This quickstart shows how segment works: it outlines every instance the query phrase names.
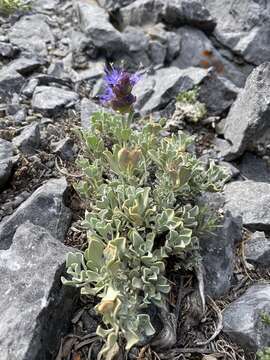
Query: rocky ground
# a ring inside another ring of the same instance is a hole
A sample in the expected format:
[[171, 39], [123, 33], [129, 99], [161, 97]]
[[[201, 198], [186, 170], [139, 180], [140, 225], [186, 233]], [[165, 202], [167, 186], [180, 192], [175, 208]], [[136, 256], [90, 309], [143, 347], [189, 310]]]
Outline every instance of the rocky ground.
[[[222, 195], [207, 195], [201, 200], [215, 209], [223, 209], [224, 223], [217, 231], [218, 236], [210, 235], [201, 241], [204, 270], [205, 293], [208, 297], [206, 312], [201, 316], [194, 306], [191, 295], [195, 280], [193, 274], [182, 274], [178, 292], [179, 338], [175, 348], [167, 350], [145, 348], [135, 349], [129, 355], [129, 359], [231, 359], [255, 359], [256, 351], [270, 346], [270, 328], [261, 315], [270, 313], [270, 36], [270, 2], [263, 0], [155, 0], [33, 0], [31, 10], [0, 18], [0, 262], [2, 291], [0, 297], [0, 340], [1, 360], [94, 360], [101, 343], [94, 333], [99, 320], [92, 310], [92, 303], [79, 298], [77, 292], [63, 287], [59, 279], [64, 270], [65, 255], [69, 246], [81, 248], [85, 242], [85, 234], [80, 224], [85, 207], [71, 186], [81, 176], [74, 162], [80, 151], [80, 141], [76, 134], [77, 126], [88, 127], [90, 115], [101, 108], [97, 100], [104, 87], [102, 78], [105, 62], [124, 63], [126, 68], [143, 73], [143, 80], [136, 85], [137, 113], [157, 119], [163, 117], [168, 118], [168, 128], [183, 129], [196, 135], [196, 152], [206, 163], [213, 159], [228, 169], [231, 177]], [[189, 123], [175, 99], [180, 92], [192, 89], [195, 85], [199, 88], [198, 99], [206, 105], [208, 115], [198, 124]]]

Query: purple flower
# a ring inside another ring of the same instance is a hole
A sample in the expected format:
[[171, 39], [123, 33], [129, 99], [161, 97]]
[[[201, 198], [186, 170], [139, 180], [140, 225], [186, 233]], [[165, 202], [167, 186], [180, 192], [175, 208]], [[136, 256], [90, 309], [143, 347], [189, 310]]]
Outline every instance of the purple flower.
[[136, 83], [140, 80], [140, 76], [137, 74], [132, 74], [124, 70], [114, 68], [110, 69], [106, 68], [105, 71], [105, 80], [107, 87], [104, 93], [100, 98], [102, 103], [105, 105], [109, 105], [116, 111], [123, 113], [127, 113], [133, 111], [133, 105], [136, 101], [136, 97], [132, 93], [133, 88]]

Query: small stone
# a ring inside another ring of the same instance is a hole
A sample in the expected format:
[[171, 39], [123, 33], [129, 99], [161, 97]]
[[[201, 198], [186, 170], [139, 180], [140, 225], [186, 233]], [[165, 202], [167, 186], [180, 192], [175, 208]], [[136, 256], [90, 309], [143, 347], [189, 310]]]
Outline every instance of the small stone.
[[0, 100], [3, 99], [7, 99], [12, 97], [14, 93], [20, 93], [21, 89], [25, 82], [25, 78], [16, 71], [7, 67], [3, 67], [0, 71]]
[[23, 130], [20, 135], [15, 137], [12, 141], [13, 145], [19, 149], [23, 154], [32, 155], [35, 153], [36, 149], [38, 149], [40, 144], [40, 134], [39, 125], [36, 121]]
[[[238, 94], [239, 90], [231, 81], [223, 77], [217, 75], [215, 71], [210, 71], [200, 86], [198, 100], [206, 105], [208, 115], [213, 116], [221, 115], [228, 110], [235, 100]], [[215, 100], [213, 102], [213, 95]]]
[[258, 232], [253, 233], [250, 239], [247, 240], [244, 244], [244, 249], [246, 260], [251, 263], [262, 267], [269, 267], [270, 265], [270, 239], [266, 237], [264, 232], [260, 232], [256, 231]]
[[75, 289], [64, 287], [61, 283], [61, 275], [65, 275], [64, 266], [66, 253], [70, 250], [56, 239], [44, 229], [25, 221], [16, 231], [10, 249], [0, 251], [1, 294], [0, 299], [0, 328], [1, 358], [5, 360], [11, 359], [24, 360], [49, 359], [56, 351], [62, 336], [69, 328], [71, 315], [74, 309], [78, 294]]
[[243, 176], [249, 180], [253, 180], [253, 181], [270, 183], [270, 165], [268, 165], [266, 161], [252, 153], [246, 152], [242, 158], [241, 161], [238, 166], [242, 176]]
[[39, 111], [44, 114], [50, 116], [56, 115], [62, 109], [75, 103], [80, 97], [75, 92], [56, 87], [50, 86], [39, 86], [35, 89], [32, 101], [32, 106], [34, 110]]
[[31, 98], [35, 90], [38, 85], [39, 82], [38, 79], [33, 78], [29, 80], [29, 81], [23, 89], [22, 92], [26, 97]]
[[60, 140], [58, 143], [54, 144], [54, 153], [59, 154], [60, 157], [64, 160], [71, 161], [69, 160], [74, 160], [75, 156], [74, 149], [74, 144], [73, 140], [69, 138], [67, 138]]
[[58, 240], [63, 241], [71, 219], [71, 210], [65, 206], [64, 201], [65, 194], [67, 190], [67, 184], [65, 178], [59, 179], [51, 179], [39, 188], [24, 202], [19, 206], [11, 216], [3, 220], [0, 224], [0, 249], [8, 249], [11, 245], [13, 236], [16, 230], [19, 226], [27, 221], [43, 227], [47, 230]]
[[13, 46], [12, 44], [3, 42], [0, 42], [0, 57], [7, 58], [9, 59], [14, 57], [18, 52], [18, 48]]
[[226, 185], [224, 190], [226, 199], [225, 209], [230, 211], [235, 216], [241, 216], [243, 220], [243, 225], [253, 230], [270, 230], [270, 184], [266, 183], [247, 180], [248, 181], [235, 181]]
[[28, 75], [35, 71], [36, 70], [42, 65], [46, 62], [43, 61], [33, 56], [31, 58], [25, 57], [21, 57], [13, 61], [8, 64], [8, 68], [9, 68], [16, 71], [20, 74], [24, 76]]
[[270, 346], [270, 338], [269, 325], [264, 323], [261, 316], [266, 313], [266, 315], [270, 313], [270, 284], [262, 284], [260, 285], [255, 285], [251, 287], [238, 299], [229, 305], [223, 312], [223, 332], [233, 341], [239, 345], [245, 350], [250, 352], [254, 352]]

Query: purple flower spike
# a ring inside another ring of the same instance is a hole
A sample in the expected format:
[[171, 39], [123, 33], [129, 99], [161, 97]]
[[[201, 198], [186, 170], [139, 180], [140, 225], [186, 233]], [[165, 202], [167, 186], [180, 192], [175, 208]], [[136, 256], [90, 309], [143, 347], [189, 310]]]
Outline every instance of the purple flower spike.
[[114, 68], [110, 69], [106, 68], [105, 71], [105, 81], [107, 85], [106, 89], [104, 93], [100, 98], [103, 105], [109, 105], [116, 111], [123, 113], [128, 113], [133, 111], [133, 105], [136, 101], [136, 97], [132, 93], [133, 88], [138, 81], [140, 80], [140, 76], [137, 74], [132, 74], [124, 70]]

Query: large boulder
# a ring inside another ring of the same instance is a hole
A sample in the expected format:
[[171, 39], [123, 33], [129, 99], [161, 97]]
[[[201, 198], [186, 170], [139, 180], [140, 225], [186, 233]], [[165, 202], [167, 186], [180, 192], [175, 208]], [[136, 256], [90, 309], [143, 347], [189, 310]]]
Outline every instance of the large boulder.
[[170, 67], [157, 70], [154, 74], [146, 75], [143, 80], [138, 82], [134, 89], [134, 94], [137, 98], [136, 107], [140, 112], [142, 114], [147, 114], [151, 112], [165, 108], [168, 103], [181, 92], [192, 89], [196, 85], [200, 84], [207, 74], [207, 70], [196, 68], [179, 69], [174, 67]]
[[39, 111], [44, 114], [48, 116], [52, 116], [56, 115], [67, 106], [71, 106], [77, 102], [79, 98], [78, 94], [72, 91], [52, 86], [37, 86], [35, 89], [32, 100], [32, 106], [34, 110]]
[[247, 180], [249, 181], [237, 181], [230, 183], [225, 186], [225, 194], [226, 200], [225, 209], [230, 211], [235, 216], [241, 216], [243, 220], [243, 225], [251, 229], [258, 230], [270, 230], [270, 184], [261, 182], [256, 182]]
[[110, 55], [123, 49], [123, 44], [121, 34], [110, 22], [108, 13], [102, 8], [93, 0], [86, 1], [84, 0], [80, 0], [76, 2], [75, 9], [77, 16], [79, 27], [81, 31], [85, 34], [89, 42], [98, 49], [102, 50], [106, 55]]
[[47, 230], [58, 240], [63, 241], [67, 230], [71, 220], [71, 213], [70, 209], [66, 207], [64, 202], [67, 189], [67, 183], [64, 177], [60, 179], [53, 179], [48, 181], [34, 192], [29, 198], [18, 207], [12, 215], [4, 219], [0, 224], [0, 249], [6, 249], [10, 247], [14, 233], [19, 226], [27, 221], [45, 228]]
[[255, 285], [249, 288], [240, 298], [229, 305], [223, 313], [223, 332], [231, 338], [235, 342], [241, 346], [245, 350], [255, 352], [260, 349], [270, 346], [270, 336], [269, 325], [263, 322], [262, 315], [270, 313], [270, 284], [263, 284], [261, 285]]
[[[234, 259], [234, 251], [236, 243], [241, 240], [242, 225], [241, 218], [232, 215], [229, 211], [225, 211], [225, 212], [218, 222], [218, 227], [214, 231], [207, 233], [200, 238], [200, 252], [205, 273], [204, 272], [205, 293], [213, 298], [217, 298], [226, 294], [229, 290], [233, 279]], [[223, 195], [218, 193], [206, 193], [200, 197], [199, 204], [207, 208], [210, 216], [218, 217], [218, 214], [223, 211], [224, 207], [225, 199]]]
[[259, 0], [244, 0], [238, 1], [230, 0], [226, 1], [222, 0], [202, 0], [210, 12], [217, 19], [217, 25], [215, 29], [214, 35], [221, 44], [230, 49], [235, 53], [242, 56], [247, 62], [258, 65], [265, 61], [269, 61], [270, 57], [270, 38], [269, 34], [270, 30], [270, 5], [269, 1]]
[[239, 94], [227, 117], [224, 132], [224, 137], [232, 144], [227, 154], [225, 155], [228, 160], [231, 160], [236, 158], [243, 154], [246, 149], [251, 148], [259, 141], [269, 145], [270, 135], [270, 124], [269, 120], [270, 116], [270, 62], [261, 65], [256, 68], [247, 79], [245, 87]]
[[69, 323], [77, 297], [77, 292], [72, 289], [63, 286], [60, 279], [65, 267], [65, 255], [69, 249], [56, 239], [43, 228], [27, 222], [18, 227], [9, 250], [0, 250], [1, 293], [0, 298], [0, 332], [1, 360], [44, 360], [51, 359], [52, 353], [56, 351], [62, 336], [68, 331]]

